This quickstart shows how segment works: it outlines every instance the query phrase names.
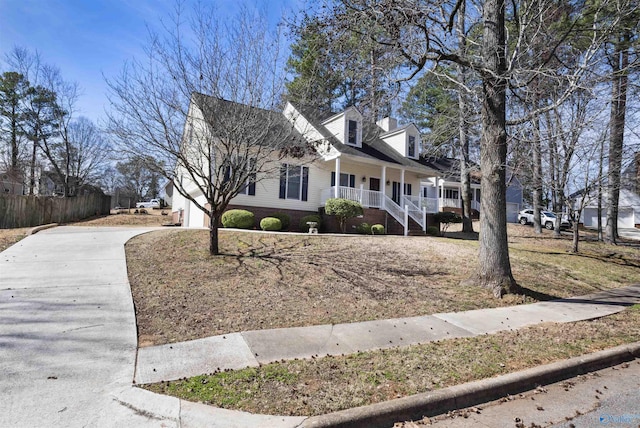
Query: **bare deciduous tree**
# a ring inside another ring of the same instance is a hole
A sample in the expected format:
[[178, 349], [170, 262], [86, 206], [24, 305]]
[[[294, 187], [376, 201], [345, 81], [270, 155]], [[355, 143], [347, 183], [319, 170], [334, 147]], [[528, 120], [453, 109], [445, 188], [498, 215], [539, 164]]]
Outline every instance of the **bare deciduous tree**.
[[[478, 3], [461, 0], [420, 2], [397, 0], [336, 0], [334, 7], [329, 9], [327, 19], [334, 25], [358, 29], [377, 43], [389, 48], [394, 52], [401, 70], [408, 71], [403, 80], [410, 80], [423, 70], [443, 62], [459, 64], [474, 73], [482, 82], [482, 109], [481, 167], [482, 179], [481, 190], [480, 245], [478, 270], [470, 282], [490, 288], [497, 297], [517, 289], [510, 266], [506, 229], [506, 182], [507, 124], [525, 123], [553, 106], [546, 105], [521, 117], [506, 118], [506, 92], [508, 86], [520, 86], [535, 76], [549, 72], [546, 60], [531, 68], [521, 61], [523, 55], [536, 48], [527, 42], [533, 39], [529, 35], [538, 33], [547, 25], [543, 17], [557, 6], [557, 2], [488, 0]], [[600, 13], [601, 4], [595, 4], [586, 9], [591, 18], [586, 20], [581, 7], [569, 10], [566, 27], [547, 42], [551, 53], [569, 36], [578, 37], [584, 42], [575, 66], [563, 68], [562, 73], [554, 72], [557, 79], [563, 82], [565, 93], [557, 102], [563, 102], [570, 93], [577, 88], [581, 78], [615, 20], [600, 21], [592, 18]], [[466, 7], [467, 17], [478, 30], [467, 35], [467, 41], [475, 47], [463, 55], [458, 51], [454, 31], [457, 14], [462, 10], [462, 4], [478, 6], [472, 10]], [[510, 30], [507, 35], [505, 24], [508, 11]]]
[[144, 59], [137, 59], [126, 65], [119, 76], [108, 80], [112, 110], [109, 114], [109, 130], [118, 143], [119, 150], [124, 154], [150, 160], [148, 167], [174, 183], [175, 190], [210, 218], [210, 254], [219, 254], [218, 229], [221, 217], [232, 198], [254, 186], [260, 180], [280, 173], [280, 160], [288, 156], [303, 156], [306, 152], [300, 136], [282, 113], [279, 105], [284, 85], [279, 48], [279, 36], [269, 31], [265, 16], [257, 11], [244, 8], [232, 19], [220, 23], [214, 6], [198, 6], [190, 15], [178, 4], [171, 22], [165, 25], [160, 34], [151, 34]]

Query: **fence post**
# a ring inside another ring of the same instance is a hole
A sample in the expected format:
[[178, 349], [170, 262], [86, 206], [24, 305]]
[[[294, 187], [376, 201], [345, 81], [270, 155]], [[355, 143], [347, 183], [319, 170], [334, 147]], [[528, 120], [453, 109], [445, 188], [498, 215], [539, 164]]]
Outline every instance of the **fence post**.
[[423, 232], [424, 230], [426, 233], [427, 225], [427, 218], [426, 207], [422, 207], [423, 228]]
[[408, 234], [409, 221], [408, 217], [408, 205], [404, 205], [404, 236], [407, 236]]

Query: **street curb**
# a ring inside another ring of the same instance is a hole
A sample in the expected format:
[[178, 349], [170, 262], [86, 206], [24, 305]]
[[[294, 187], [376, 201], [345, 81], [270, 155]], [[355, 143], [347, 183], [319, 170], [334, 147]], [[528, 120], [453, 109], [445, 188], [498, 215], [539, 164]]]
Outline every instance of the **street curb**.
[[56, 223], [52, 223], [50, 224], [40, 225], [32, 228], [27, 234], [28, 236], [31, 235], [32, 235], [40, 231], [55, 227], [56, 227], [60, 224]]
[[349, 409], [323, 415], [310, 417], [300, 424], [299, 428], [342, 427], [388, 427], [399, 421], [419, 420], [427, 416], [435, 416], [452, 410], [465, 408], [529, 390], [541, 385], [545, 385], [629, 361], [640, 357], [640, 341], [632, 344], [627, 344], [590, 354], [488, 379], [480, 380], [435, 391], [411, 396], [371, 405]]

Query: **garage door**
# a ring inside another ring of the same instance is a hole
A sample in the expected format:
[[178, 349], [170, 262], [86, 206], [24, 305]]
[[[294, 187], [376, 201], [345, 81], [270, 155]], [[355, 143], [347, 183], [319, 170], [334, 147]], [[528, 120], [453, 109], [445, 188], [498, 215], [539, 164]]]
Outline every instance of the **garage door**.
[[[583, 223], [585, 227], [597, 227], [598, 223], [597, 216], [597, 208], [585, 208], [583, 213], [583, 217], [584, 219]], [[606, 218], [603, 218], [602, 222], [603, 226], [606, 224]]]
[[618, 214], [618, 228], [634, 228], [635, 226], [634, 221], [633, 208], [620, 208]]

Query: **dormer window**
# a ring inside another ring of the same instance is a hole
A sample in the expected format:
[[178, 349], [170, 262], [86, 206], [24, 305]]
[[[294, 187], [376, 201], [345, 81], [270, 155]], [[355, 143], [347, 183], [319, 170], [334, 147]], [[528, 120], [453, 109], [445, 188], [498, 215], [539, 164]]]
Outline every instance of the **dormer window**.
[[415, 157], [416, 155], [416, 140], [415, 136], [410, 135], [409, 137], [408, 135], [408, 144], [407, 153], [408, 157]]
[[358, 122], [354, 120], [348, 120], [348, 135], [347, 144], [352, 145], [357, 145], [358, 127]]

